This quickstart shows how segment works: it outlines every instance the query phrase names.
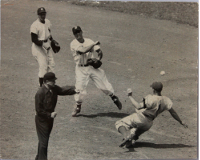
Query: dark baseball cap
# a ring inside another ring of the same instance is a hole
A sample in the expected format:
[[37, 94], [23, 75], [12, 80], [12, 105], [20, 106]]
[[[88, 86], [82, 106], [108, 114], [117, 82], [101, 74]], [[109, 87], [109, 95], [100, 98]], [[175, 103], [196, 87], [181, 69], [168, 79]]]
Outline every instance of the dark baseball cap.
[[39, 15], [43, 13], [46, 13], [46, 11], [44, 7], [40, 7], [39, 9], [38, 7], [37, 14]]
[[80, 33], [82, 30], [80, 26], [75, 26], [77, 27], [73, 27], [72, 30], [73, 34]]
[[151, 87], [155, 90], [159, 92], [161, 92], [163, 87], [163, 84], [160, 82], [154, 82], [149, 86]]
[[53, 72], [49, 72], [45, 74], [44, 77], [44, 81], [49, 80], [49, 81], [52, 80], [56, 80], [58, 78], [56, 78], [54, 73]]

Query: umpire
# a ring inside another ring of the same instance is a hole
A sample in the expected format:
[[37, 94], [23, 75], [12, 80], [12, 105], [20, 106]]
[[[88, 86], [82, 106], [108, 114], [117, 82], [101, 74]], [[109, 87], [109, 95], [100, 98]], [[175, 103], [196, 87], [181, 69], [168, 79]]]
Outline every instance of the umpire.
[[60, 87], [56, 85], [55, 84], [55, 80], [57, 79], [54, 73], [50, 72], [49, 72], [44, 75], [44, 82], [42, 86], [43, 87], [40, 87], [35, 96], [35, 105], [36, 113], [35, 120], [37, 133], [39, 141], [38, 146], [38, 152], [36, 157], [35, 160], [47, 160], [47, 155], [48, 143], [51, 131], [53, 126], [54, 118], [55, 118], [57, 114], [55, 111], [58, 95], [72, 95], [76, 94], [75, 88], [74, 86], [70, 86]]

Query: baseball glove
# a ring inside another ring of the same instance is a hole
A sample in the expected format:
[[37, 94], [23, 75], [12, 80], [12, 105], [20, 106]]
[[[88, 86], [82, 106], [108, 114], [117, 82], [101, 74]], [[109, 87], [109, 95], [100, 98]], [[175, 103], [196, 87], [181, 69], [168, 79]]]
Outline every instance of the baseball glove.
[[54, 40], [52, 40], [51, 43], [51, 47], [54, 53], [58, 53], [60, 50], [60, 46], [58, 42]]
[[96, 69], [99, 69], [97, 68], [101, 67], [102, 63], [101, 61], [96, 59], [97, 58], [91, 58], [87, 60], [87, 64], [92, 66]]

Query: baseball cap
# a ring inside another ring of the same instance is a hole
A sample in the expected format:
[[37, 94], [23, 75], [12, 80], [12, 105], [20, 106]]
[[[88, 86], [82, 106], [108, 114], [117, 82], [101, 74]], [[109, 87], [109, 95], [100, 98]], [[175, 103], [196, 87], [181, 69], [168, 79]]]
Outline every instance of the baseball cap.
[[82, 30], [80, 26], [75, 26], [77, 27], [73, 27], [72, 30], [73, 34], [75, 34], [81, 32]]
[[54, 73], [53, 72], [49, 72], [45, 74], [44, 77], [44, 81], [49, 80], [56, 80], [58, 78], [56, 78]]
[[42, 13], [46, 13], [46, 11], [44, 7], [40, 7], [39, 9], [38, 7], [37, 14], [40, 15]]
[[159, 92], [162, 91], [163, 85], [161, 82], [154, 82], [149, 86], [151, 87], [155, 90]]

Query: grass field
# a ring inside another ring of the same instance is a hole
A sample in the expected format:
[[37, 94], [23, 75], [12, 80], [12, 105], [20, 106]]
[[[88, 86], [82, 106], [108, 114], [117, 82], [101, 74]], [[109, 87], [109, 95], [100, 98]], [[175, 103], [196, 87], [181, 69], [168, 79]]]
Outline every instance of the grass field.
[[[74, 0], [68, 1], [69, 0], [64, 0], [62, 1], [67, 1], [74, 5], [86, 6], [95, 7], [98, 9], [101, 9], [114, 11], [121, 12], [134, 15], [141, 15], [139, 16], [154, 18], [162, 20], [170, 20], [178, 23], [191, 25], [192, 26], [198, 27], [198, 3], [192, 2], [134, 2], [128, 1], [130, 2], [122, 1], [82, 1]], [[55, 1], [61, 1], [59, 0], [52, 0]]]

